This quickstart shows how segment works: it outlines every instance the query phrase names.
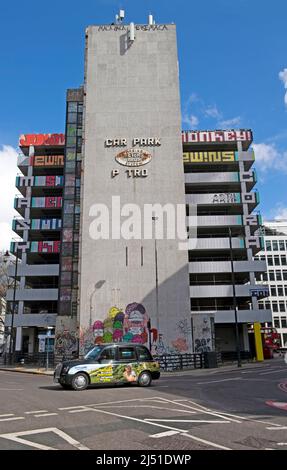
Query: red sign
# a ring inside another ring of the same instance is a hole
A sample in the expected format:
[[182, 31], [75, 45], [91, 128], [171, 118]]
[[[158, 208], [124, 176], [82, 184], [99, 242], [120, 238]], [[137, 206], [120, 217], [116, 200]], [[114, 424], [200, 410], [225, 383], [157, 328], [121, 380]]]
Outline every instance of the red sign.
[[36, 146], [63, 146], [65, 143], [65, 135], [63, 134], [24, 134], [20, 136], [19, 142], [19, 146], [26, 147], [31, 145]]

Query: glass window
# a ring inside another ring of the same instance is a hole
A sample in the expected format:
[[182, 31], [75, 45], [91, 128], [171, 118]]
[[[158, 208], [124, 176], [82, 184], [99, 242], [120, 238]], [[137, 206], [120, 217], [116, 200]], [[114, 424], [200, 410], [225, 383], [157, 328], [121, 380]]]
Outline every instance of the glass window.
[[272, 244], [273, 251], [278, 251], [278, 241], [274, 241], [273, 239]]
[[70, 150], [66, 152], [66, 157], [67, 161], [71, 161], [75, 160], [75, 150], [68, 149]]
[[284, 286], [285, 294], [286, 297], [287, 295], [287, 286]]
[[287, 328], [287, 318], [285, 317], [281, 317], [281, 324], [282, 328]]
[[271, 241], [266, 241], [266, 251], [271, 251]]
[[77, 102], [68, 102], [68, 111], [71, 112], [77, 112]]
[[277, 295], [276, 291], [276, 287], [275, 285], [271, 285], [270, 288], [271, 296], [276, 297]]
[[61, 272], [61, 284], [64, 285], [70, 285], [71, 283], [71, 272], [66, 271], [62, 271], [64, 272]]
[[277, 281], [281, 281], [282, 279], [282, 274], [280, 270], [276, 270], [276, 279]]
[[262, 279], [264, 281], [268, 281], [267, 272], [265, 272], [264, 274], [263, 272]]
[[280, 264], [280, 260], [279, 255], [275, 255], [274, 258], [274, 262], [275, 266], [279, 266]]
[[70, 136], [68, 136], [66, 140], [67, 146], [71, 146], [70, 147], [76, 144], [76, 137]]
[[280, 301], [279, 304], [279, 311], [281, 312], [285, 312], [285, 303], [284, 301]]
[[67, 128], [67, 136], [76, 136], [77, 132], [77, 130], [76, 125], [68, 125]]
[[119, 360], [127, 360], [127, 361], [136, 359], [135, 349], [132, 347], [120, 347], [119, 350]]
[[266, 301], [265, 303], [265, 307], [266, 309], [270, 309], [270, 301]]
[[146, 361], [152, 360], [152, 357], [149, 351], [146, 347], [142, 346], [137, 346], [137, 350], [138, 358], [141, 362], [142, 361], [148, 360]]
[[75, 168], [76, 166], [75, 161], [66, 161], [65, 170], [68, 173], [73, 173], [75, 172]]
[[72, 269], [72, 258], [70, 257], [62, 257], [61, 264], [61, 270], [64, 271], [71, 271]]
[[279, 250], [281, 251], [285, 251], [285, 245], [284, 240], [280, 240], [279, 243]]
[[102, 346], [96, 346], [93, 348], [86, 354], [85, 359], [96, 359], [99, 355], [103, 348]]
[[267, 256], [267, 262], [269, 266], [273, 266], [273, 257], [271, 256]]
[[260, 302], [258, 303], [259, 309], [264, 309], [264, 305], [263, 302]]
[[99, 360], [110, 361], [111, 361], [115, 360], [115, 356], [116, 348], [114, 347], [108, 347], [103, 350], [99, 358]]
[[69, 111], [68, 116], [67, 120], [69, 122], [67, 123], [72, 123], [72, 124], [77, 122], [77, 113], [70, 113]]
[[287, 333], [283, 333], [282, 338], [283, 336], [283, 346], [286, 347], [287, 347]]
[[275, 281], [275, 274], [273, 270], [270, 270], [269, 273], [269, 277], [270, 281]]
[[274, 317], [273, 319], [275, 329], [276, 328], [280, 328], [280, 326], [279, 317]]
[[285, 266], [287, 265], [286, 255], [281, 255], [281, 263], [284, 267]]
[[283, 280], [286, 280], [287, 282], [287, 270], [284, 270], [282, 271], [283, 275]]
[[277, 302], [272, 302], [272, 308], [273, 312], [278, 312], [278, 306]]
[[278, 291], [278, 296], [283, 296], [284, 295], [283, 290], [283, 286], [282, 285], [278, 285], [277, 287]]
[[72, 289], [68, 288], [65, 287], [60, 290], [60, 301], [69, 301], [71, 298], [71, 290]]

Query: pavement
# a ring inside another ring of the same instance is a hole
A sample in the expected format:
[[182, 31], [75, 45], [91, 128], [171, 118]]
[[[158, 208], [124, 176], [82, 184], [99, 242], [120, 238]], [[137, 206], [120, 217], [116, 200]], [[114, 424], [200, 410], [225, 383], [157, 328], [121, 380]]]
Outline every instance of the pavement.
[[231, 365], [215, 369], [201, 369], [181, 372], [163, 373], [160, 379], [153, 382], [151, 387], [143, 388], [131, 384], [115, 387], [93, 387], [81, 392], [62, 389], [49, 375], [36, 373], [15, 373], [16, 369], [0, 371], [0, 449], [34, 449], [123, 450], [186, 450], [287, 450], [287, 366], [283, 357], [261, 363], [245, 364], [241, 368]]

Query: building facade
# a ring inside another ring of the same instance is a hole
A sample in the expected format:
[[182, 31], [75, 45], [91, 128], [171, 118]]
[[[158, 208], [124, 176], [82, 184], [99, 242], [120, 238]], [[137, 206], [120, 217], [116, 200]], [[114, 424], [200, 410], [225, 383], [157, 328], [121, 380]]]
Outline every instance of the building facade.
[[259, 302], [259, 309], [271, 309], [272, 313], [272, 326], [275, 327], [280, 336], [281, 346], [283, 347], [287, 345], [287, 220], [276, 220], [272, 221], [264, 221], [263, 231], [264, 239], [264, 249], [257, 254], [256, 259], [267, 263], [267, 271], [261, 275], [261, 284], [269, 286], [270, 296]]
[[[253, 170], [254, 154], [250, 149], [252, 134], [250, 130], [226, 131], [181, 131], [178, 63], [175, 24], [133, 26], [121, 25], [88, 26], [86, 35], [84, 87], [67, 91], [66, 135], [37, 135], [20, 137], [20, 147], [23, 154], [17, 163], [24, 176], [17, 177], [17, 187], [22, 194], [14, 203], [21, 217], [13, 222], [14, 231], [24, 240], [11, 248], [21, 257], [18, 270], [20, 285], [17, 294], [18, 309], [13, 324], [17, 328], [16, 349], [29, 352], [40, 347], [38, 339], [49, 325], [55, 327], [55, 353], [59, 356], [85, 353], [92, 345], [114, 341], [131, 341], [145, 343], [157, 354], [213, 350], [232, 351], [236, 348], [234, 305], [235, 297], [242, 350], [249, 350], [247, 329], [249, 323], [271, 321], [271, 310], [258, 308], [258, 296], [266, 295], [266, 289], [257, 286], [256, 281], [266, 269], [265, 262], [252, 259], [262, 248], [260, 238], [255, 233], [261, 223], [259, 215], [253, 213], [259, 202], [257, 192], [252, 191], [257, 179]], [[173, 219], [189, 222], [189, 246], [179, 230], [168, 232], [168, 222]], [[234, 259], [234, 296], [230, 258]], [[231, 250], [229, 244], [229, 227], [231, 231]], [[9, 290], [8, 301], [14, 294]]]

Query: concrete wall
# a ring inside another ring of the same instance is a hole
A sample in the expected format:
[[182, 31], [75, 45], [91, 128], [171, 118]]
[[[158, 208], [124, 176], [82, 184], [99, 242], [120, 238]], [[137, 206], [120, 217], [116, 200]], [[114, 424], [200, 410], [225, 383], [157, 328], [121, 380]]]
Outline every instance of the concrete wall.
[[[91, 240], [88, 227], [94, 218], [89, 215], [91, 206], [96, 203], [104, 203], [111, 211], [112, 196], [120, 195], [122, 204], [136, 203], [142, 210], [144, 203], [185, 204], [182, 155], [180, 109], [176, 33], [175, 25], [168, 25], [160, 30], [136, 30], [136, 40], [129, 44], [127, 30], [107, 30], [94, 26], [87, 28], [85, 100], [84, 168], [82, 180], [82, 212], [80, 262], [80, 342], [81, 350], [87, 349], [94, 340], [91, 333], [94, 321], [105, 321], [105, 331], [98, 331], [99, 337], [108, 332], [113, 333], [113, 322], [119, 311], [131, 317], [135, 315], [140, 325], [138, 332], [146, 333], [147, 318], [151, 317], [151, 326], [159, 331], [165, 351], [183, 352], [192, 348], [191, 334], [184, 335], [177, 325], [180, 320], [190, 322], [188, 264], [187, 252], [178, 250], [178, 240], [158, 240], [156, 248], [154, 240]], [[148, 170], [148, 177], [127, 177], [126, 168], [115, 161], [115, 156], [122, 150], [132, 148], [132, 138], [161, 138], [161, 146], [143, 148], [152, 155], [151, 161], [143, 167]], [[122, 148], [108, 148], [104, 145], [107, 138], [127, 138], [127, 146]], [[158, 290], [156, 286], [155, 247], [158, 259]], [[166, 296], [166, 290], [161, 288], [169, 280], [171, 294]], [[100, 289], [95, 289], [95, 283], [101, 280], [106, 281]], [[120, 174], [112, 179], [111, 174], [113, 169], [119, 170]]]

